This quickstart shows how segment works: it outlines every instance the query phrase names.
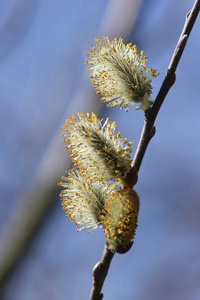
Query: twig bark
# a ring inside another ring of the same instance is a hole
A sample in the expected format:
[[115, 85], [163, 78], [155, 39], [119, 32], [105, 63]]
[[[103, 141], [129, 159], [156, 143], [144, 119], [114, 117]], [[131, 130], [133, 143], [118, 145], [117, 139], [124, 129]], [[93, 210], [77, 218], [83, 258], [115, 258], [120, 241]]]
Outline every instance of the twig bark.
[[101, 292], [102, 287], [106, 276], [112, 259], [114, 255], [114, 253], [107, 248], [107, 245], [105, 245], [102, 257], [100, 262], [99, 262], [95, 265], [92, 273], [93, 277], [93, 284], [89, 300], [99, 300], [103, 299], [103, 295]]
[[139, 171], [144, 155], [150, 140], [152, 138], [153, 134], [152, 134], [155, 130], [153, 127], [156, 118], [162, 104], [168, 92], [174, 83], [176, 78], [175, 73], [176, 70], [184, 49], [189, 36], [197, 17], [200, 9], [200, 0], [196, 0], [192, 9], [186, 16], [186, 20], [181, 34], [173, 54], [169, 65], [164, 79], [153, 106], [152, 108], [145, 112], [144, 124], [141, 136], [134, 158], [132, 162], [132, 167], [135, 167], [136, 170]]
[[[168, 92], [174, 83], [175, 81], [175, 72], [185, 47], [187, 41], [194, 24], [198, 15], [200, 8], [200, 0], [196, 0], [193, 7], [191, 11], [187, 14], [185, 23], [181, 34], [171, 60], [164, 79], [160, 89], [153, 105], [152, 108], [145, 112], [144, 117], [144, 124], [140, 139], [134, 158], [132, 162], [132, 169], [138, 172], [140, 168], [142, 161], [148, 145], [151, 139], [155, 135], [155, 130], [154, 123], [161, 106]], [[103, 295], [101, 291], [105, 278], [108, 272], [109, 267], [114, 254], [105, 246], [101, 261], [94, 266], [93, 273], [93, 284], [92, 289], [89, 300], [99, 300], [103, 299]]]

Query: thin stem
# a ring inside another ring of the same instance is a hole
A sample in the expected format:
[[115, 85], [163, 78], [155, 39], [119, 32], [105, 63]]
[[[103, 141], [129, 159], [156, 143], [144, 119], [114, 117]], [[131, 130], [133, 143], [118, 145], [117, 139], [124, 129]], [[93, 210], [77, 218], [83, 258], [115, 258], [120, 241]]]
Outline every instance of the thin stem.
[[[185, 23], [181, 34], [179, 40], [175, 49], [164, 79], [158, 94], [155, 100], [154, 104], [152, 108], [145, 112], [144, 119], [144, 124], [140, 139], [134, 158], [132, 162], [132, 169], [136, 169], [137, 173], [139, 171], [145, 152], [149, 143], [151, 139], [155, 134], [155, 130], [154, 123], [161, 106], [168, 92], [174, 83], [175, 81], [175, 72], [185, 47], [187, 41], [191, 31], [195, 22], [200, 9], [200, 0], [196, 0], [193, 7], [191, 11], [187, 14]], [[105, 246], [101, 261], [94, 266], [93, 273], [93, 285], [89, 300], [99, 300], [103, 299], [103, 295], [101, 292], [102, 287], [110, 265], [112, 259], [115, 254], [112, 252]]]
[[193, 7], [191, 11], [187, 14], [185, 23], [181, 34], [171, 60], [164, 79], [158, 94], [156, 98], [153, 106], [150, 110], [145, 112], [144, 124], [142, 132], [140, 139], [134, 158], [132, 162], [132, 167], [139, 171], [145, 152], [149, 143], [155, 132], [155, 128], [153, 126], [158, 113], [163, 102], [168, 92], [174, 83], [175, 81], [175, 72], [185, 47], [187, 41], [190, 34], [199, 12], [200, 8], [200, 0], [196, 0]]
[[107, 245], [105, 245], [102, 257], [100, 262], [96, 264], [93, 270], [93, 284], [89, 300], [99, 300], [103, 299], [103, 294], [101, 294], [101, 290], [106, 276], [108, 272], [109, 267], [112, 259], [114, 255], [114, 253], [107, 248]]

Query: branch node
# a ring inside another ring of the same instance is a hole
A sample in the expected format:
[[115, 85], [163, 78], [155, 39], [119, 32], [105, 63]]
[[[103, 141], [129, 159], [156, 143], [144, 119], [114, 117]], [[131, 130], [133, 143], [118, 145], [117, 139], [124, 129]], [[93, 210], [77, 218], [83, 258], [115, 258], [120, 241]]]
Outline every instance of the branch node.
[[92, 275], [95, 281], [97, 278], [98, 278], [101, 271], [101, 262], [100, 262], [96, 263], [96, 264], [93, 269], [92, 274]]
[[182, 52], [184, 49], [188, 39], [188, 35], [187, 34], [183, 34], [185, 35], [181, 36], [179, 41], [177, 45], [177, 48], [181, 50]]
[[156, 131], [156, 130], [155, 126], [153, 126], [150, 131], [148, 135], [149, 140], [151, 140], [154, 135], [155, 135]]
[[173, 73], [171, 80], [171, 86], [173, 86], [176, 80], [176, 73]]
[[191, 13], [191, 9], [186, 15], [186, 21], [188, 19]]

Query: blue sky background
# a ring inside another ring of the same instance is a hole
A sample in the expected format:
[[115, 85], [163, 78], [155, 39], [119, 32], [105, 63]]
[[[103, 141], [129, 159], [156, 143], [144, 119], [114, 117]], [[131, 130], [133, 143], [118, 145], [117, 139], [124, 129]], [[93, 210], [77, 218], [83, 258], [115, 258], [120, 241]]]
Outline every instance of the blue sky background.
[[[133, 142], [133, 154], [137, 146], [143, 123], [143, 112], [131, 110], [127, 112], [104, 108], [91, 85], [85, 63], [86, 55], [95, 39], [107, 34], [111, 38], [123, 36], [126, 41], [138, 45], [139, 51], [143, 50], [149, 59], [148, 67], [156, 68], [160, 75], [153, 82], [153, 99], [158, 92], [184, 23], [186, 13], [190, 10], [193, 4], [192, 0], [170, 0], [164, 1], [148, 0], [99, 0], [93, 1], [65, 0], [11, 0], [0, 4], [0, 182], [1, 203], [0, 218], [0, 274], [5, 257], [4, 246], [18, 239], [20, 232], [26, 229], [36, 214], [35, 209], [49, 191], [56, 188], [61, 177], [70, 166], [70, 162], [62, 140], [60, 128], [68, 117], [80, 111], [93, 111], [100, 116], [117, 122], [117, 130], [121, 130], [122, 136]], [[200, 20], [198, 17], [177, 70], [177, 80], [167, 96], [156, 121], [156, 135], [151, 141], [141, 168], [136, 189], [141, 201], [138, 227], [133, 247], [127, 254], [114, 256], [103, 290], [105, 299], [147, 300], [168, 299], [195, 300], [200, 299], [200, 241], [199, 237], [200, 221], [200, 134], [199, 60], [200, 38]], [[68, 299], [73, 300], [88, 299], [92, 282], [91, 270], [101, 257], [105, 241], [101, 228], [89, 234], [84, 231], [77, 233], [76, 227], [67, 220], [61, 206], [57, 190], [53, 205], [31, 241], [23, 250], [16, 266], [1, 292], [2, 299], [7, 300], [61, 300]]]

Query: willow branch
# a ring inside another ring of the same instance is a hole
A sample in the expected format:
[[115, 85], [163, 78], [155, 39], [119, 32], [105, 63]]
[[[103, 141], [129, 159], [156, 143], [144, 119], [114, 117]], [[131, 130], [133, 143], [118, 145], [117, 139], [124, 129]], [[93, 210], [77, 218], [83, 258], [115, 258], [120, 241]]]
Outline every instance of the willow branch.
[[[198, 15], [200, 8], [200, 0], [196, 0], [193, 7], [191, 11], [187, 14], [185, 23], [181, 34], [173, 54], [164, 79], [153, 106], [152, 108], [145, 112], [144, 119], [144, 124], [140, 139], [134, 158], [132, 162], [132, 170], [139, 171], [142, 161], [148, 145], [151, 139], [155, 135], [155, 130], [154, 123], [161, 106], [168, 92], [174, 83], [175, 81], [175, 72], [185, 47], [187, 41], [194, 24]], [[93, 284], [92, 289], [89, 300], [99, 300], [103, 299], [103, 295], [101, 292], [102, 287], [110, 265], [112, 259], [115, 254], [112, 252], [105, 246], [101, 261], [94, 266], [93, 273]]]
[[100, 262], [97, 263], [94, 268], [93, 271], [92, 276], [93, 274], [93, 284], [89, 300], [99, 300], [103, 299], [103, 295], [101, 292], [102, 287], [106, 276], [107, 276], [108, 270], [112, 259], [114, 255], [114, 253], [107, 248], [107, 245], [105, 245], [102, 257]]
[[132, 167], [139, 171], [142, 161], [148, 145], [155, 132], [154, 123], [161, 106], [168, 92], [174, 83], [175, 81], [175, 72], [190, 34], [199, 12], [200, 8], [200, 0], [196, 0], [192, 9], [186, 16], [186, 20], [181, 34], [173, 54], [169, 65], [164, 79], [158, 94], [155, 100], [154, 104], [152, 108], [145, 112], [144, 124], [141, 136], [134, 158], [132, 162]]

